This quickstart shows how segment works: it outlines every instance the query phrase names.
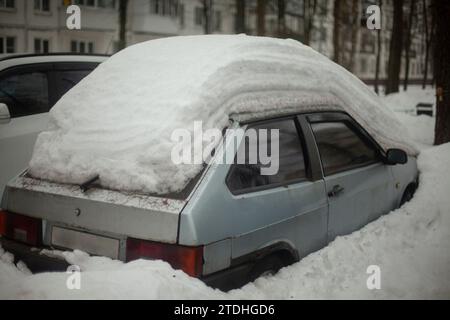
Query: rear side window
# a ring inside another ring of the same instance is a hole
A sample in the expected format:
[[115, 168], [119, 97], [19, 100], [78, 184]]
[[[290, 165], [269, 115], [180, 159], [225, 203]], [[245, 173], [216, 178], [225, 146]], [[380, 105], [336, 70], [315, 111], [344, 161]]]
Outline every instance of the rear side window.
[[322, 162], [324, 173], [327, 176], [336, 173], [367, 165], [377, 161], [377, 150], [360, 138], [346, 122], [323, 122], [321, 123], [312, 123], [311, 125], [319, 151]]
[[[253, 125], [249, 125], [247, 129], [256, 129], [256, 133], [261, 129], [267, 129], [267, 139], [262, 139], [258, 133], [257, 143], [253, 140], [245, 140], [240, 145], [239, 152], [245, 152], [245, 164], [238, 164], [236, 158], [227, 179], [228, 186], [231, 191], [240, 193], [245, 192], [249, 192], [256, 189], [267, 187], [274, 187], [291, 183], [304, 179], [306, 175], [305, 161], [302, 144], [294, 121], [293, 119], [284, 119]], [[278, 159], [273, 158], [273, 161], [277, 161], [278, 168], [278, 172], [272, 175], [261, 175], [261, 169], [264, 165], [261, 163], [259, 155], [257, 157], [258, 160], [256, 164], [249, 163], [250, 156], [249, 152], [259, 152], [260, 147], [267, 148], [263, 150], [271, 150], [272, 145], [270, 130], [279, 129], [279, 155]]]
[[17, 74], [8, 76], [0, 80], [0, 102], [4, 103], [8, 106], [12, 118], [47, 112], [49, 111], [48, 80], [47, 73], [43, 72], [30, 72], [28, 73]]
[[56, 78], [57, 90], [58, 94], [56, 98], [58, 100], [73, 87], [91, 72], [93, 70], [66, 70], [62, 71], [56, 71]]

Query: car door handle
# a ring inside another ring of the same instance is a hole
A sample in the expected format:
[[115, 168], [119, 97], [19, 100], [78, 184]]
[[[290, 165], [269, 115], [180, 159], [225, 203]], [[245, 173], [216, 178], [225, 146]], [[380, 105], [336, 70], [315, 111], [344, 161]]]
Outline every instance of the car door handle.
[[337, 196], [344, 191], [344, 188], [343, 187], [339, 185], [334, 185], [336, 186], [333, 186], [332, 190], [328, 193], [328, 197], [333, 197]]

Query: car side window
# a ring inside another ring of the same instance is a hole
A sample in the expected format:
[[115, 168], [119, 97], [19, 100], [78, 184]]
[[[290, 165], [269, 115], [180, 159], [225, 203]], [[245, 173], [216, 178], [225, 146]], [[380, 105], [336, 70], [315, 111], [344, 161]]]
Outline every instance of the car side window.
[[319, 151], [325, 176], [374, 163], [378, 160], [377, 154], [377, 150], [359, 137], [347, 122], [321, 122], [319, 123], [312, 123], [311, 126]]
[[65, 70], [61, 71], [57, 71], [56, 74], [57, 91], [57, 95], [56, 99], [58, 100], [73, 87], [91, 72], [93, 70]]
[[[247, 130], [255, 128], [258, 133], [257, 143], [252, 139], [246, 139], [240, 145], [238, 152], [244, 152], [245, 156], [245, 164], [239, 164], [236, 160], [231, 169], [227, 179], [228, 186], [232, 192], [247, 192], [263, 187], [274, 187], [291, 183], [306, 178], [306, 169], [303, 148], [295, 123], [293, 119], [284, 119], [247, 126]], [[270, 133], [272, 129], [279, 129], [279, 159], [272, 159], [278, 163], [278, 172], [272, 175], [261, 175], [261, 169], [263, 166], [258, 155], [256, 164], [251, 164], [249, 160], [251, 150], [259, 154], [259, 148], [264, 147], [270, 152], [272, 142]], [[259, 129], [267, 129], [267, 139], [260, 139]]]
[[4, 103], [8, 106], [12, 118], [47, 112], [49, 111], [48, 80], [47, 73], [43, 72], [30, 72], [28, 73], [23, 73], [6, 76], [0, 80], [0, 102]]

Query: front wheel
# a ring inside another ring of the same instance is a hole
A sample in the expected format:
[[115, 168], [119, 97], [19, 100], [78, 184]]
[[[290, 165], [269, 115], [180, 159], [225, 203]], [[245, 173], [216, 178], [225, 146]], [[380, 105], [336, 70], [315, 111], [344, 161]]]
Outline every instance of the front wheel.
[[411, 185], [408, 186], [403, 195], [400, 203], [400, 207], [404, 205], [406, 203], [410, 201], [413, 197], [416, 190], [416, 186], [411, 184]]

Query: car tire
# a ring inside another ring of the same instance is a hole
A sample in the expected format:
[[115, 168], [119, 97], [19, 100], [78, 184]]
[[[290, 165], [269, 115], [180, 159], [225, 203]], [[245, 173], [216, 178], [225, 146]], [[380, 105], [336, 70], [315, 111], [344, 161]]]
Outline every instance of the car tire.
[[404, 205], [406, 203], [410, 201], [413, 197], [416, 190], [416, 186], [412, 184], [410, 184], [406, 189], [401, 199], [400, 206], [400, 207]]
[[282, 268], [286, 266], [282, 259], [277, 255], [271, 255], [264, 258], [257, 262], [250, 272], [249, 278], [251, 283], [262, 276], [274, 275]]

